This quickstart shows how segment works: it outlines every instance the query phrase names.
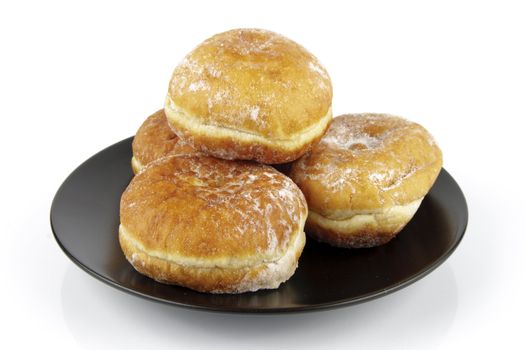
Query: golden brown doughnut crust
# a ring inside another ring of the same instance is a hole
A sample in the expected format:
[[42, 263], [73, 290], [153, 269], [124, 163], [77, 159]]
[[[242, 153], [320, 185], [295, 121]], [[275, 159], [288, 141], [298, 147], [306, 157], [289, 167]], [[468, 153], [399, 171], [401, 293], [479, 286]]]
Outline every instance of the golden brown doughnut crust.
[[337, 246], [350, 247], [369, 247], [387, 242], [406, 225], [433, 184], [442, 166], [442, 154], [431, 135], [420, 125], [398, 117], [382, 114], [354, 114], [341, 116], [334, 119], [326, 134], [312, 150], [294, 163], [289, 175], [299, 185], [307, 200], [310, 213], [307, 222], [307, 232], [319, 240], [325, 241]]
[[335, 220], [329, 219], [313, 211], [309, 211], [306, 227], [308, 234], [319, 241], [326, 242], [338, 247], [359, 248], [373, 247], [387, 243], [410, 221], [420, 204], [422, 200], [417, 200], [409, 204], [383, 209], [367, 213], [353, 214], [349, 214], [349, 218], [344, 220]]
[[[178, 284], [202, 291], [215, 292], [240, 292], [262, 288], [273, 288], [291, 276], [297, 264], [297, 260], [304, 244], [303, 226], [307, 215], [307, 206], [303, 195], [292, 181], [271, 167], [248, 162], [229, 161], [203, 156], [179, 156], [165, 157], [153, 162], [135, 176], [121, 198], [120, 216], [121, 222], [120, 241], [125, 255], [137, 270], [162, 282]], [[282, 263], [284, 256], [288, 256], [288, 263]], [[272, 280], [272, 275], [281, 280]]]
[[137, 271], [161, 283], [178, 285], [202, 292], [219, 293], [230, 293], [234, 294], [261, 289], [271, 289], [276, 288], [283, 282], [289, 279], [297, 267], [299, 259], [305, 244], [305, 232], [296, 235], [297, 243], [292, 246], [288, 254], [276, 262], [262, 262], [255, 265], [236, 268], [205, 267], [191, 266], [180, 264], [148, 254], [138, 248], [119, 230], [119, 241], [122, 249], [128, 260]]
[[[360, 229], [359, 232], [352, 234], [343, 233], [339, 230], [328, 227], [324, 227], [314, 220], [309, 218], [306, 225], [306, 229], [310, 236], [321, 242], [326, 242], [333, 246], [344, 248], [368, 248], [378, 246], [387, 243], [396, 236], [399, 231], [390, 227], [379, 229]], [[404, 223], [401, 227], [404, 227]]]
[[134, 173], [140, 172], [141, 168], [153, 161], [170, 154], [194, 154], [199, 153], [190, 146], [184, 142], [173, 132], [169, 126], [163, 108], [147, 118], [138, 130], [133, 140], [132, 147], [134, 160], [132, 162]]
[[298, 44], [276, 33], [258, 29], [235, 29], [209, 38], [187, 55], [183, 61], [174, 70], [170, 84], [165, 108], [170, 124], [176, 133], [200, 150], [218, 157], [230, 159], [252, 159], [265, 163], [282, 163], [291, 161], [303, 154], [322, 136], [331, 119], [332, 86], [328, 74], [315, 57]]
[[351, 114], [340, 116], [334, 119], [329, 129], [320, 142], [307, 154], [293, 164], [290, 176], [299, 186], [307, 199], [310, 209], [329, 218], [344, 218], [344, 212], [351, 210], [364, 211], [407, 204], [424, 196], [433, 184], [442, 166], [442, 154], [431, 135], [420, 125], [401, 118], [384, 114]]

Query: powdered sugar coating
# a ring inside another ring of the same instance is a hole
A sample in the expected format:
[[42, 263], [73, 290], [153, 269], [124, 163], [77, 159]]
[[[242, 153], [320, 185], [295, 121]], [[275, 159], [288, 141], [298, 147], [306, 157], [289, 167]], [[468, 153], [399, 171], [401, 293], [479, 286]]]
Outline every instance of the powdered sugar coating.
[[327, 72], [318, 59], [296, 43], [276, 33], [260, 29], [237, 29], [218, 34], [204, 41], [185, 57], [175, 69], [169, 85], [168, 96], [187, 113], [199, 117], [203, 123], [233, 128], [273, 138], [287, 138], [289, 134], [297, 133], [313, 125], [326, 114], [331, 105], [332, 91], [331, 82]]
[[303, 249], [305, 242], [305, 236], [303, 232], [296, 234], [283, 256], [273, 261], [260, 261], [252, 265], [242, 266], [223, 264], [219, 261], [207, 259], [188, 259], [181, 256], [165, 255], [145, 250], [142, 245], [131, 237], [129, 232], [121, 225], [119, 229], [119, 241], [126, 257], [137, 271], [162, 283], [181, 285], [203, 292], [220, 293], [240, 293], [262, 289], [275, 288], [292, 276], [298, 265], [298, 259]]
[[[301, 133], [294, 135], [293, 139], [274, 140], [248, 132], [242, 132], [232, 128], [218, 126], [202, 123], [194, 116], [189, 115], [181, 108], [176, 105], [172, 99], [168, 97], [165, 104], [165, 109], [168, 121], [173, 132], [193, 148], [205, 154], [228, 160], [254, 160], [266, 164], [278, 164], [287, 163], [295, 160], [308, 151], [322, 136], [332, 120], [331, 108], [318, 124]], [[259, 106], [246, 106], [251, 110], [250, 114], [255, 118], [259, 115]]]
[[294, 163], [290, 176], [304, 192], [310, 208], [323, 215], [330, 215], [334, 218], [344, 217], [344, 212], [351, 210], [365, 210], [408, 203], [424, 196], [434, 181], [441, 167], [441, 153], [431, 135], [421, 126], [398, 117], [382, 114], [356, 114], [336, 117], [324, 137], [310, 152]]
[[207, 157], [172, 156], [153, 162], [134, 178], [123, 195], [121, 205], [121, 221], [128, 231], [133, 233], [135, 239], [151, 250], [160, 249], [179, 256], [216, 259], [216, 264], [248, 264], [279, 259], [283, 255], [296, 232], [301, 231], [307, 209], [304, 196], [292, 181], [271, 167], [247, 162], [233, 162]]

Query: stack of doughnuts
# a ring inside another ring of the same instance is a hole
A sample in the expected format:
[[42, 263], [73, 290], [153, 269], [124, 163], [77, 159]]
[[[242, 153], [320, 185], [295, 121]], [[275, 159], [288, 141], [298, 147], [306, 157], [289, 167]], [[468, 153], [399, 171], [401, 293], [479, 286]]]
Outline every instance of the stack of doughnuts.
[[146, 119], [133, 139], [131, 163], [135, 176], [121, 197], [119, 239], [125, 257], [137, 271], [162, 283], [173, 284], [208, 293], [240, 293], [278, 287], [294, 274], [306, 240], [304, 230], [313, 238], [338, 247], [352, 248], [373, 247], [388, 242], [406, 225], [433, 184], [441, 167], [441, 153], [431, 135], [421, 126], [398, 117], [381, 114], [345, 115], [332, 119], [332, 86], [327, 71], [311, 53], [293, 41], [273, 32], [257, 29], [237, 29], [212, 36], [189, 53], [175, 69], [170, 81], [164, 107]]

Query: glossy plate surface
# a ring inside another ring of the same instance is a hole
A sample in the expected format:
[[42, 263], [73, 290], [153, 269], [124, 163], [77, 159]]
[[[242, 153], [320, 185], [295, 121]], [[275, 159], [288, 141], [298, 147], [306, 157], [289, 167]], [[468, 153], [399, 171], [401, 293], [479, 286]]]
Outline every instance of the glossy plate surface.
[[231, 312], [287, 312], [313, 310], [348, 305], [369, 300], [397, 290], [425, 276], [449, 257], [463, 237], [467, 224], [468, 213], [465, 199], [458, 185], [446, 171], [442, 170], [430, 193], [426, 196], [414, 218], [390, 243], [377, 248], [354, 250], [336, 248], [308, 239], [297, 270], [292, 278], [276, 290], [267, 290], [236, 295], [215, 295], [196, 292], [182, 287], [163, 285], [137, 273], [125, 259], [118, 242], [119, 208], [120, 196], [133, 176], [130, 165], [132, 137], [113, 145], [98, 153], [78, 167], [64, 182], [55, 196], [51, 211], [51, 225], [57, 242], [69, 258], [88, 273], [112, 286], [130, 293], [153, 300], [170, 304], [207, 310]]

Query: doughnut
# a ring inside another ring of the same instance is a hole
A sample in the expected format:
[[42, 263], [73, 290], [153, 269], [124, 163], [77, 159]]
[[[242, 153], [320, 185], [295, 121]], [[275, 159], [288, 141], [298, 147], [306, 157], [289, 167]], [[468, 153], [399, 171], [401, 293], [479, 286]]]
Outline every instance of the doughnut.
[[142, 168], [151, 162], [169, 154], [193, 154], [198, 152], [174, 134], [167, 122], [166, 116], [163, 109], [161, 109], [150, 116], [145, 120], [138, 130], [133, 140], [132, 146], [133, 156], [131, 162], [134, 173], [138, 173]]
[[163, 283], [179, 285], [202, 292], [217, 293], [237, 293], [276, 288], [291, 277], [296, 269], [305, 243], [304, 225], [308, 214], [306, 200], [297, 186], [288, 178], [270, 166], [244, 161], [229, 161], [201, 155], [170, 155], [151, 163], [135, 176], [121, 197], [120, 212], [119, 242], [126, 258], [138, 272]]
[[176, 134], [201, 152], [223, 159], [255, 160], [267, 164], [285, 163], [295, 160], [308, 151], [323, 136], [331, 121], [332, 84], [327, 72], [315, 57], [298, 44], [276, 33], [259, 29], [235, 29], [211, 37], [191, 51], [174, 70], [165, 102], [165, 111], [170, 125]]
[[428, 192], [439, 174], [442, 164], [442, 154], [431, 135], [420, 125], [395, 116], [383, 114], [351, 114], [340, 116], [334, 119], [326, 134], [312, 150], [293, 164], [289, 175], [300, 188], [306, 197], [309, 209], [306, 230], [313, 238], [339, 247], [356, 248], [377, 246], [388, 242], [408, 223], [417, 210], [423, 198]]

